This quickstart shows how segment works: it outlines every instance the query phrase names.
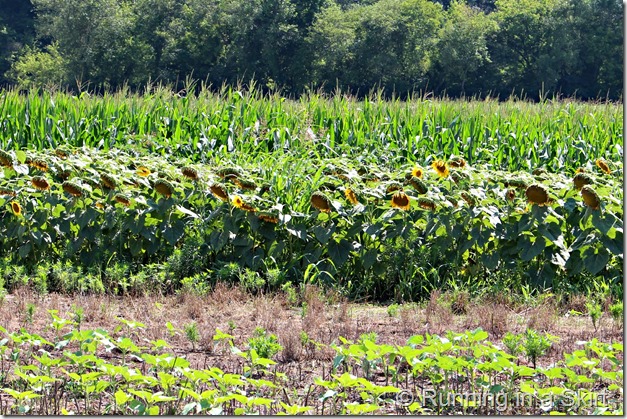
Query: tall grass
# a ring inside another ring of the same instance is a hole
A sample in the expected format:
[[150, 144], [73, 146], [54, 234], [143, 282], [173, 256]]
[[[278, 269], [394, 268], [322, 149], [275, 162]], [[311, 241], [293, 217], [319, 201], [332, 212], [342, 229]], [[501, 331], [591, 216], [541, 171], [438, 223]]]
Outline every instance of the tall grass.
[[531, 169], [542, 166], [551, 171], [573, 169], [601, 156], [610, 160], [622, 160], [623, 105], [614, 103], [587, 103], [568, 101], [548, 101], [537, 103], [514, 100], [458, 101], [415, 98], [408, 101], [382, 99], [375, 94], [368, 100], [358, 101], [345, 95], [326, 96], [313, 93], [298, 100], [290, 100], [277, 95], [264, 95], [256, 91], [224, 87], [216, 93], [204, 88], [196, 95], [180, 97], [166, 89], [154, 89], [142, 95], [121, 91], [96, 97], [85, 93], [74, 95], [62, 92], [35, 92], [23, 93], [13, 90], [0, 92], [0, 149], [38, 149], [55, 148], [61, 145], [94, 147], [104, 149], [127, 147], [141, 147], [156, 153], [188, 157], [195, 161], [205, 161], [207, 155], [215, 151], [229, 152], [236, 151], [254, 155], [258, 153], [315, 150], [320, 156], [350, 155], [356, 150], [375, 153], [384, 149], [394, 154], [403, 162], [422, 160], [427, 156], [446, 158], [452, 155], [461, 155], [470, 163], [489, 163], [495, 168], [507, 170]]

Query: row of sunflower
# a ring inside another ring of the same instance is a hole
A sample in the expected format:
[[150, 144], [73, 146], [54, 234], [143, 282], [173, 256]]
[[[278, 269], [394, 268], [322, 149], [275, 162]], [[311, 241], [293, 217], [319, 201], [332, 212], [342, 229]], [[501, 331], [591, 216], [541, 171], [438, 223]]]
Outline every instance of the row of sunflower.
[[[0, 206], [8, 209], [0, 214], [1, 248], [25, 264], [50, 256], [88, 263], [117, 258], [144, 263], [164, 261], [189, 240], [207, 245], [202, 247], [204, 268], [213, 269], [216, 262], [234, 262], [258, 271], [272, 265], [289, 273], [290, 279], [298, 283], [311, 265], [346, 286], [357, 278], [376, 277], [387, 270], [385, 252], [398, 244], [420, 247], [438, 255], [442, 263], [453, 261], [461, 268], [470, 262], [482, 264], [481, 276], [505, 267], [541, 271], [552, 277], [590, 272], [612, 274], [622, 258], [622, 166], [599, 159], [571, 176], [543, 171], [511, 173], [485, 168], [470, 167], [463, 158], [453, 156], [447, 160], [425, 160], [425, 164], [393, 167], [338, 158], [314, 167], [288, 160], [242, 167], [225, 159], [199, 164], [116, 150], [105, 152], [86, 149], [37, 152], [0, 152], [0, 163], [5, 167], [0, 178]], [[598, 238], [597, 242], [584, 241], [590, 234]], [[538, 260], [537, 264], [525, 263], [532, 258]], [[407, 261], [419, 265], [421, 260]]]

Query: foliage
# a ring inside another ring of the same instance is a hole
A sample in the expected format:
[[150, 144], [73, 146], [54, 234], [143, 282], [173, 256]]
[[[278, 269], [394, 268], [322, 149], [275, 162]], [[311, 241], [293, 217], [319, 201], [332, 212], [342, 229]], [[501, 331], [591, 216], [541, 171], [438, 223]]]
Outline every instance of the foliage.
[[[68, 328], [64, 334], [41, 336], [23, 329], [12, 331], [0, 327], [3, 337], [0, 341], [0, 369], [3, 379], [1, 414], [80, 414], [85, 415], [116, 414], [294, 414], [308, 412], [316, 415], [365, 413], [394, 414], [577, 414], [622, 413], [623, 371], [623, 345], [619, 343], [607, 344], [594, 339], [578, 343], [582, 348], [565, 354], [547, 366], [517, 365], [516, 358], [499, 349], [487, 339], [487, 333], [480, 329], [442, 336], [425, 334], [412, 336], [405, 345], [377, 344], [375, 339], [362, 339], [357, 345], [340, 337], [341, 342], [331, 347], [338, 354], [323, 377], [306, 375], [304, 382], [291, 381], [273, 361], [249, 354], [236, 347], [231, 336], [217, 330], [213, 340], [227, 340], [231, 351], [245, 359], [244, 373], [222, 369], [209, 363], [201, 369], [193, 366], [189, 359], [163, 340], [152, 341], [132, 336], [143, 327], [138, 323], [122, 319], [126, 327], [113, 330]], [[524, 400], [503, 405], [490, 400], [460, 399], [463, 394], [487, 394], [513, 400], [516, 394], [524, 395]], [[136, 368], [139, 361], [146, 368]]]
[[417, 92], [458, 97], [498, 97], [504, 100], [513, 94], [535, 100], [561, 96], [621, 100], [623, 63], [615, 58], [623, 52], [622, 5], [618, 0], [483, 0], [479, 1], [379, 0], [236, 1], [232, 0], [34, 0], [8, 4], [0, 3], [4, 13], [0, 20], [0, 82], [28, 88], [56, 83], [56, 87], [99, 93], [128, 87], [150, 92], [154, 80], [168, 84], [183, 95], [200, 87], [192, 78], [211, 86], [232, 85], [251, 79], [267, 92], [279, 91], [296, 96], [318, 89], [329, 94], [338, 88], [364, 98], [375, 88], [381, 88], [388, 97], [407, 97]]

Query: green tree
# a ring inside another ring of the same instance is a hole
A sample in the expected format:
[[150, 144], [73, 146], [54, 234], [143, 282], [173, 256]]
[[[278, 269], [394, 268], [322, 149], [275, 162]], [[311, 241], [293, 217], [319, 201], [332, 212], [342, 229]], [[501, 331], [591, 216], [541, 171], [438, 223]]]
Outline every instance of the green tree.
[[153, 62], [150, 47], [133, 36], [133, 30], [138, 17], [134, 12], [132, 2], [123, 0], [33, 0], [37, 15], [37, 28], [41, 37], [48, 37], [57, 41], [60, 54], [67, 62], [67, 70], [70, 77], [84, 84], [90, 84], [95, 87], [107, 87], [116, 88], [126, 83], [133, 85], [146, 81], [152, 72], [148, 64]]
[[483, 82], [479, 71], [485, 64], [490, 62], [487, 37], [497, 29], [496, 22], [489, 16], [479, 10], [475, 9], [460, 1], [453, 1], [446, 13], [446, 21], [440, 30], [437, 45], [437, 53], [431, 73], [433, 78], [437, 83], [436, 92], [445, 87], [448, 94], [458, 95], [466, 93], [466, 83], [471, 80], [471, 93], [480, 90]]
[[0, 85], [10, 82], [10, 76], [6, 74], [10, 67], [12, 62], [16, 57], [21, 49], [33, 43], [35, 36], [34, 14], [30, 0], [0, 0], [0, 42]]
[[22, 88], [32, 89], [33, 88], [53, 88], [66, 84], [68, 80], [66, 70], [66, 62], [59, 53], [56, 42], [41, 50], [27, 46], [22, 49], [22, 53], [13, 63], [11, 69], [7, 74], [10, 80], [16, 83]]

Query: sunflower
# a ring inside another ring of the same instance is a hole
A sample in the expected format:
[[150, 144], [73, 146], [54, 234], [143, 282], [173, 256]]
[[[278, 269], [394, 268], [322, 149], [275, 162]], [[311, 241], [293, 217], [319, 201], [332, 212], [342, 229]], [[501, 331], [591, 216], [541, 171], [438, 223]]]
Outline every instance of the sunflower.
[[449, 170], [444, 161], [440, 160], [437, 160], [432, 163], [432, 168], [437, 172], [438, 176], [442, 177], [443, 178], [448, 176], [449, 172]]
[[55, 154], [59, 157], [63, 159], [65, 159], [68, 157], [69, 153], [69, 152], [67, 149], [63, 148], [58, 148], [55, 150]]
[[516, 191], [513, 189], [508, 189], [506, 193], [506, 197], [509, 201], [513, 201], [515, 199], [516, 195]]
[[256, 208], [246, 203], [240, 196], [236, 195], [233, 199], [232, 202], [234, 206], [240, 209], [251, 212], [256, 212]]
[[9, 168], [13, 166], [13, 160], [12, 156], [8, 153], [2, 150], [0, 150], [0, 165], [5, 167], [9, 167]]
[[594, 189], [588, 185], [584, 185], [581, 190], [581, 194], [585, 204], [594, 210], [599, 209], [601, 201], [600, 198]]
[[36, 159], [32, 161], [31, 161], [30, 165], [40, 170], [40, 171], [47, 172], [48, 170], [48, 163], [41, 159]]
[[262, 213], [258, 215], [258, 218], [263, 221], [270, 223], [277, 224], [279, 220], [278, 219], [278, 218], [268, 213]]
[[188, 166], [186, 166], [181, 169], [182, 174], [187, 178], [192, 180], [193, 181], [197, 181], [198, 179], [198, 174], [197, 170], [192, 167]]
[[410, 207], [410, 200], [408, 196], [401, 190], [398, 190], [393, 196], [391, 202], [391, 206], [395, 208], [398, 208], [404, 210], [408, 210]]
[[219, 176], [224, 179], [231, 179], [241, 177], [242, 175], [241, 171], [239, 169], [231, 167], [227, 167], [221, 169], [217, 171], [218, 176]]
[[151, 173], [151, 171], [147, 168], [143, 166], [139, 166], [141, 167], [137, 167], [136, 172], [138, 176], [142, 177], [146, 177], [150, 175]]
[[386, 189], [386, 193], [391, 193], [393, 192], [402, 190], [402, 186], [399, 182], [393, 181], [388, 185]]
[[0, 188], [0, 195], [15, 196], [16, 196], [16, 192], [10, 189], [4, 188]]
[[157, 192], [161, 195], [165, 196], [166, 198], [170, 198], [174, 191], [172, 184], [168, 181], [164, 179], [159, 179], [154, 183], [154, 187]]
[[22, 209], [21, 205], [17, 202], [13, 201], [12, 203], [11, 201], [11, 208], [14, 215], [19, 216], [22, 214]]
[[595, 163], [596, 163], [597, 167], [599, 167], [603, 172], [607, 174], [611, 174], [612, 172], [608, 164], [605, 160], [601, 159], [597, 159]]
[[116, 188], [117, 187], [117, 183], [115, 179], [110, 175], [105, 173], [101, 173], [100, 176], [101, 181], [104, 188], [112, 190]]
[[573, 181], [574, 186], [577, 190], [581, 190], [583, 186], [588, 185], [593, 183], [593, 181], [591, 177], [585, 173], [581, 172], [579, 173], [578, 173], [574, 176]]
[[525, 192], [525, 194], [529, 202], [534, 204], [543, 205], [549, 202], [548, 190], [545, 186], [538, 184], [533, 184], [528, 186]]
[[541, 176], [547, 174], [547, 173], [546, 169], [540, 167], [533, 170], [532, 173], [535, 176]]
[[578, 173], [582, 173], [586, 172], [586, 169], [582, 167], [579, 167], [576, 171], [575, 173], [578, 174]]
[[50, 189], [50, 185], [46, 178], [42, 176], [35, 176], [31, 178], [31, 183], [36, 189], [45, 191]]
[[228, 199], [228, 194], [226, 189], [224, 185], [217, 183], [215, 183], [210, 186], [210, 190], [214, 196], [225, 202], [227, 202], [229, 198]]
[[427, 193], [428, 189], [428, 188], [424, 181], [423, 181], [419, 178], [415, 176], [413, 176], [409, 179], [408, 183], [412, 185], [412, 186], [419, 194], [423, 194]]
[[357, 205], [359, 203], [357, 197], [355, 193], [352, 189], [348, 188], [346, 188], [344, 192], [345, 195], [347, 200], [353, 205]]
[[253, 190], [256, 188], [256, 184], [253, 182], [245, 179], [237, 178], [233, 178], [233, 182], [237, 185], [242, 189], [247, 190]]
[[114, 200], [119, 203], [127, 207], [130, 206], [130, 199], [125, 195], [121, 193], [119, 193], [114, 196]]
[[436, 206], [435, 202], [431, 199], [430, 198], [420, 197], [417, 201], [418, 204], [421, 208], [429, 210], [435, 210]]
[[447, 162], [448, 166], [454, 168], [461, 168], [465, 167], [466, 163], [464, 159], [461, 157], [454, 157]]
[[516, 178], [504, 182], [505, 186], [512, 186], [518, 189], [527, 189], [528, 185], [526, 181], [522, 179], [518, 178]]
[[323, 193], [318, 190], [311, 195], [310, 202], [312, 206], [322, 212], [329, 213], [331, 206], [331, 202], [329, 198]]
[[422, 170], [422, 167], [415, 166], [412, 170], [411, 168], [411, 175], [414, 177], [418, 177], [416, 178], [420, 179], [424, 173]]
[[474, 198], [471, 194], [466, 191], [462, 191], [461, 194], [462, 198], [466, 201], [469, 206], [473, 206], [477, 203], [476, 202]]
[[79, 185], [71, 181], [64, 181], [62, 185], [63, 190], [69, 194], [75, 197], [79, 197], [83, 195], [83, 188]]

